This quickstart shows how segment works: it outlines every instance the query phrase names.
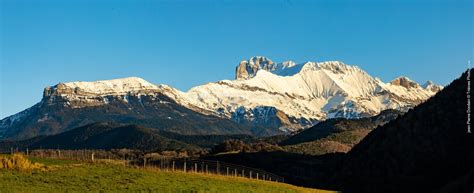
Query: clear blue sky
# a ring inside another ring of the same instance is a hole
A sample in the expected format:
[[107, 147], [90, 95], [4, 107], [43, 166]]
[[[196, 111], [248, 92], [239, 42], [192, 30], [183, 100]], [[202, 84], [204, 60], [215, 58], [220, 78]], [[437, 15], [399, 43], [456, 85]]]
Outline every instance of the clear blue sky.
[[431, 79], [440, 84], [447, 84], [466, 69], [467, 61], [473, 57], [473, 4], [471, 0], [435, 1], [431, 0], [405, 1], [343, 1], [339, 0], [315, 1], [190, 1], [142, 1], [138, 0], [122, 1], [22, 1], [0, 0], [1, 13], [0, 24], [0, 62], [1, 66], [0, 89], [0, 118], [16, 113], [40, 101], [44, 87], [62, 82], [82, 80], [89, 81], [134, 76], [141, 77], [153, 83], [164, 83], [183, 90], [208, 82], [234, 78], [235, 67], [240, 60], [256, 55], [266, 56], [277, 62], [292, 60], [298, 63], [308, 61], [338, 60], [359, 66], [370, 74], [387, 81], [403, 74], [421, 83]]

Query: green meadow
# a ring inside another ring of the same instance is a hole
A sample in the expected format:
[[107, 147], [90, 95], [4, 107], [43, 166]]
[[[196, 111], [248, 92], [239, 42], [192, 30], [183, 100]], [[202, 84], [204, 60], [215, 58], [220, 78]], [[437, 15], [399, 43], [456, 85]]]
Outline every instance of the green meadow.
[[28, 158], [34, 163], [41, 163], [42, 169], [21, 170], [0, 168], [0, 193], [9, 192], [176, 192], [203, 193], [207, 192], [218, 193], [237, 193], [241, 192], [248, 193], [295, 193], [299, 192], [304, 193], [331, 192], [328, 191], [304, 188], [286, 184], [252, 179], [204, 174], [161, 171], [154, 169], [148, 169], [128, 167], [118, 163], [102, 161], [98, 163], [82, 162], [67, 160], [63, 160], [36, 158]]

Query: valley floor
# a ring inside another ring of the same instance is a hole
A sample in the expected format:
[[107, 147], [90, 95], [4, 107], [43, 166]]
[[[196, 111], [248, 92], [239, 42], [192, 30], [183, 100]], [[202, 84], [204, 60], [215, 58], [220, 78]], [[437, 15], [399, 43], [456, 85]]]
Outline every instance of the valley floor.
[[41, 163], [47, 166], [47, 171], [34, 170], [29, 172], [23, 172], [14, 170], [0, 169], [0, 192], [111, 192], [191, 192], [195, 193], [206, 192], [232, 193], [236, 192], [255, 193], [261, 192], [266, 193], [276, 192], [281, 193], [300, 192], [304, 193], [329, 192], [328, 191], [304, 188], [294, 186], [282, 183], [254, 180], [243, 178], [201, 174], [176, 172], [167, 172], [150, 169], [143, 169], [127, 167], [116, 163], [92, 163], [63, 160], [30, 158], [32, 161]]

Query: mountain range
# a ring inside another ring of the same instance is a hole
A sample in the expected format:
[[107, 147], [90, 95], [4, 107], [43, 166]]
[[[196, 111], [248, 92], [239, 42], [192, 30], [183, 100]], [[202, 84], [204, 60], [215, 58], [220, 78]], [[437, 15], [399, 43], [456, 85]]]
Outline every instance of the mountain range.
[[121, 123], [142, 125], [152, 128], [182, 134], [248, 134], [258, 136], [266, 136], [289, 133], [312, 126], [321, 121], [332, 118], [347, 118], [351, 119], [375, 116], [385, 109], [395, 109], [403, 112], [421, 103], [443, 88], [429, 81], [422, 86], [406, 77], [400, 77], [387, 83], [371, 76], [356, 66], [347, 65], [339, 61], [295, 63], [291, 61], [276, 63], [265, 57], [257, 56], [240, 62], [236, 68], [236, 79], [219, 81], [198, 86], [184, 92], [166, 85], [156, 85], [136, 77], [90, 82], [77, 82], [61, 83], [45, 88], [42, 100], [33, 106], [17, 114], [5, 118], [0, 121], [0, 139], [24, 139], [41, 135], [47, 135], [59, 133], [94, 122], [111, 121]]
[[[322, 155], [313, 155], [285, 152], [261, 152], [212, 155], [205, 158], [259, 168], [276, 174], [285, 177], [285, 182], [306, 186], [350, 192], [379, 193], [377, 192], [398, 193], [434, 192], [439, 193], [471, 193], [474, 189], [474, 134], [469, 130], [471, 122], [470, 117], [471, 94], [474, 86], [470, 82], [474, 70], [470, 69], [444, 88], [433, 97], [382, 125], [377, 126], [364, 138], [346, 153], [329, 153]], [[352, 121], [334, 119], [326, 121], [313, 127], [319, 129], [308, 129], [283, 141], [282, 144], [292, 144], [320, 138], [326, 136], [328, 132], [334, 134], [358, 128], [357, 123]], [[346, 127], [345, 122], [355, 126]]]
[[31, 149], [38, 149], [42, 148], [47, 149], [54, 149], [58, 148], [65, 149], [107, 149], [105, 150], [124, 148], [146, 150], [151, 151], [162, 150], [191, 149], [196, 147], [159, 135], [155, 130], [139, 126], [131, 125], [122, 125], [114, 123], [104, 122], [102, 123], [95, 123], [87, 125], [65, 132], [56, 135], [42, 136], [24, 141], [16, 142], [21, 148], [28, 147]]

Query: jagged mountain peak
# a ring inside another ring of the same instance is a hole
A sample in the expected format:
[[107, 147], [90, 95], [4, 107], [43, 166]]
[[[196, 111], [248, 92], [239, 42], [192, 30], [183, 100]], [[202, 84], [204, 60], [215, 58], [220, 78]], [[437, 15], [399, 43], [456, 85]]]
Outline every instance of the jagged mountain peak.
[[413, 81], [409, 78], [405, 76], [398, 76], [398, 77], [392, 80], [392, 81], [396, 81], [400, 80], [402, 81], [406, 81], [415, 82]]
[[282, 66], [287, 68], [295, 66], [297, 64], [293, 61], [289, 60], [290, 61], [285, 61], [281, 63]]
[[[254, 56], [252, 57], [248, 60], [247, 60], [250, 64], [260, 65], [271, 64], [273, 63], [273, 61], [266, 57], [262, 56]], [[242, 61], [246, 61], [246, 60], [244, 60]]]
[[423, 84], [422, 87], [425, 88], [426, 88], [431, 85], [432, 85], [436, 84], [430, 80], [429, 80]]
[[362, 71], [356, 66], [347, 65], [340, 61], [336, 61], [314, 62], [309, 61], [302, 63], [298, 64], [291, 60], [282, 62], [280, 63], [276, 63], [269, 59], [265, 57], [261, 56], [254, 56], [247, 60], [243, 60], [237, 65], [236, 70], [236, 79], [240, 80], [244, 80], [252, 78], [256, 76], [258, 71], [263, 70], [270, 72], [277, 75], [284, 76], [291, 76], [297, 74], [302, 71], [327, 70], [331, 71], [334, 73], [339, 73], [339, 74], [348, 72], [350, 70], [355, 70]]
[[314, 62], [308, 61], [308, 62], [301, 64], [302, 66], [303, 64], [302, 69], [307, 70], [327, 70], [333, 72], [331, 73], [339, 74], [343, 74], [348, 73], [351, 71], [355, 71], [362, 72], [366, 74], [365, 71], [361, 70], [358, 66], [345, 64], [344, 62], [340, 61], [332, 61]]
[[407, 89], [415, 87], [419, 87], [419, 84], [416, 82], [412, 80], [407, 77], [403, 76], [401, 76], [394, 79], [395, 80], [390, 81], [390, 84], [395, 85], [401, 86], [407, 88]]
[[275, 63], [269, 59], [265, 57], [261, 56], [253, 56], [255, 57], [252, 57], [248, 60], [242, 60], [236, 68], [236, 79], [248, 79], [254, 77], [259, 70], [262, 69], [272, 71], [270, 70], [275, 70]]
[[423, 88], [427, 90], [429, 90], [433, 92], [437, 92], [443, 89], [443, 86], [439, 85], [435, 83], [430, 80], [429, 80], [421, 86], [423, 87]]

